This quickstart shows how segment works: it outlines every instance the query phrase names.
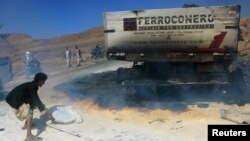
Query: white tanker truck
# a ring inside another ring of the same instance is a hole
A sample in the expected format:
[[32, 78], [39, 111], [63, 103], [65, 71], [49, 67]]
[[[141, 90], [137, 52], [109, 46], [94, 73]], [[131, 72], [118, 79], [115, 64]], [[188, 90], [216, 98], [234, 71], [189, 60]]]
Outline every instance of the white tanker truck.
[[120, 60], [133, 62], [132, 68], [119, 68], [117, 71], [117, 80], [128, 86], [155, 86], [158, 88], [173, 86], [199, 86], [216, 86], [224, 90], [228, 87], [234, 86], [235, 90], [242, 92], [246, 89], [243, 77], [242, 72], [237, 62], [240, 13], [240, 5], [235, 5], [231, 6], [221, 6], [201, 7], [181, 8], [161, 9], [130, 11], [108, 12], [104, 13], [104, 22], [105, 46], [107, 50], [106, 57], [110, 60]]

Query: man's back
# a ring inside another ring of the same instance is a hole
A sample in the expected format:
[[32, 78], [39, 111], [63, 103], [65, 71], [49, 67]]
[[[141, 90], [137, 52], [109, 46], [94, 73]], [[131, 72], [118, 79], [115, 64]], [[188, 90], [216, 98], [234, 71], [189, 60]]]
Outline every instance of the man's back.
[[17, 109], [19, 107], [23, 104], [29, 104], [32, 109], [36, 107], [41, 111], [43, 111], [45, 108], [44, 104], [41, 101], [37, 93], [38, 89], [38, 87], [35, 82], [36, 81], [30, 81], [32, 82], [27, 82], [20, 85], [16, 87], [8, 94], [6, 98], [6, 102], [13, 108]]
[[38, 88], [33, 81], [31, 82], [27, 82], [20, 85], [16, 87], [7, 95], [6, 100], [9, 105], [14, 108], [18, 108], [21, 104], [26, 103], [28, 103], [29, 102], [31, 98], [31, 94], [36, 94], [38, 89]]

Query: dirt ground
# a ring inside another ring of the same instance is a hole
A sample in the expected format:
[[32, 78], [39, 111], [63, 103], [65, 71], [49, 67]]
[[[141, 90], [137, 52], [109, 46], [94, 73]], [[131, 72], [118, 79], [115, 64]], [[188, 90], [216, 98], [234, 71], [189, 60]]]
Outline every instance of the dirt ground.
[[[115, 70], [120, 67], [131, 66], [132, 63], [116, 61], [99, 60], [94, 62], [88, 62], [81, 67], [68, 69], [62, 66], [54, 70], [47, 71], [49, 78], [43, 87], [39, 89], [38, 94], [51, 112], [55, 106], [72, 106], [82, 116], [83, 123], [61, 124], [56, 124], [55, 126], [68, 132], [80, 135], [79, 137], [54, 129], [45, 125], [46, 122], [44, 117], [40, 117], [39, 111], [35, 111], [34, 122], [35, 126], [32, 132], [46, 141], [52, 141], [56, 140], [65, 141], [78, 141], [82, 140], [105, 141], [181, 141], [185, 140], [192, 141], [207, 141], [207, 128], [209, 124], [239, 124], [244, 121], [250, 123], [250, 97], [236, 96], [237, 98], [220, 93], [210, 92], [196, 94], [188, 91], [177, 96], [172, 96], [161, 98], [153, 98], [141, 99], [132, 96], [133, 92], [119, 85], [115, 81]], [[21, 129], [23, 122], [18, 121], [9, 107], [3, 100], [0, 100], [0, 137], [0, 141], [20, 141], [24, 139], [26, 131]], [[27, 80], [21, 75], [4, 86], [6, 93], [15, 86]], [[228, 119], [221, 118], [226, 116]]]

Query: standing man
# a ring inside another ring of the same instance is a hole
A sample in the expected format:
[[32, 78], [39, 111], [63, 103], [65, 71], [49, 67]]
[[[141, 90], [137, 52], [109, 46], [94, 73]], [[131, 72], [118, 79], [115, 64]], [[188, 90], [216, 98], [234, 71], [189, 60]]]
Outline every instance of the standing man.
[[76, 44], [75, 49], [75, 54], [77, 62], [76, 68], [77, 67], [81, 66], [80, 65], [80, 62], [82, 59], [81, 51]]
[[50, 120], [54, 120], [52, 114], [47, 111], [45, 106], [40, 99], [37, 92], [39, 87], [42, 87], [47, 79], [47, 75], [43, 73], [37, 73], [35, 76], [33, 81], [24, 83], [16, 87], [12, 90], [10, 92], [5, 99], [8, 104], [14, 109], [16, 117], [21, 121], [26, 120], [25, 123], [24, 127], [26, 127], [27, 131], [25, 141], [29, 141], [36, 140], [36, 136], [32, 135], [31, 128], [32, 130], [33, 109], [38, 108], [42, 115], [46, 115]]
[[71, 64], [70, 62], [71, 58], [71, 52], [67, 46], [65, 52], [66, 64], [67, 68], [70, 68]]

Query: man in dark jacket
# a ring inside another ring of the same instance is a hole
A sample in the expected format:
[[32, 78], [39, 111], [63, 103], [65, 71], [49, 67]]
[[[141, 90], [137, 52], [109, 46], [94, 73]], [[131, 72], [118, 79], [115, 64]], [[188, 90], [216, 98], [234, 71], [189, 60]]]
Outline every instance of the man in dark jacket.
[[39, 87], [42, 87], [47, 79], [47, 75], [43, 73], [37, 73], [35, 76], [33, 81], [24, 83], [16, 87], [8, 94], [6, 98], [6, 102], [15, 110], [15, 114], [18, 119], [22, 121], [25, 120], [25, 125], [27, 129], [27, 133], [26, 136], [25, 141], [30, 141], [35, 139], [35, 137], [31, 132], [32, 127], [33, 109], [38, 108], [41, 113], [42, 114], [46, 115], [50, 120], [54, 120], [52, 114], [47, 111], [45, 106], [40, 99], [37, 92]]

